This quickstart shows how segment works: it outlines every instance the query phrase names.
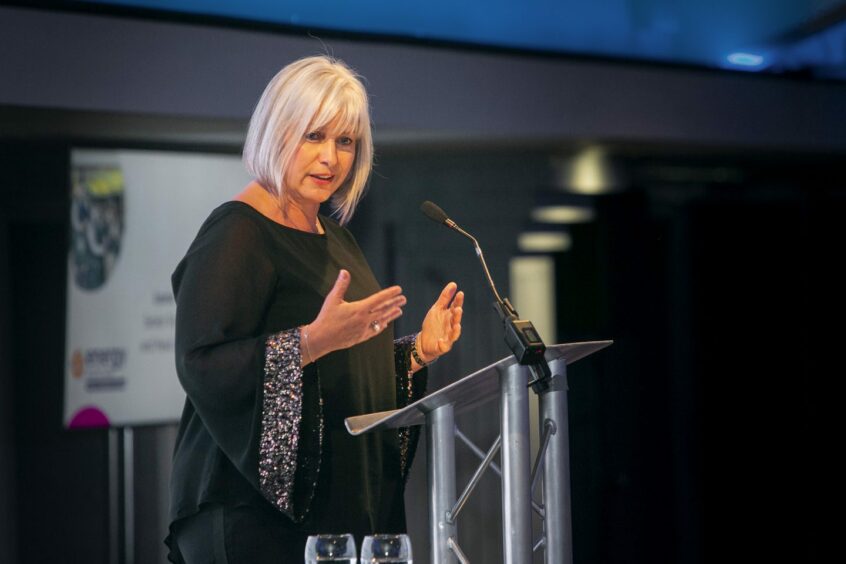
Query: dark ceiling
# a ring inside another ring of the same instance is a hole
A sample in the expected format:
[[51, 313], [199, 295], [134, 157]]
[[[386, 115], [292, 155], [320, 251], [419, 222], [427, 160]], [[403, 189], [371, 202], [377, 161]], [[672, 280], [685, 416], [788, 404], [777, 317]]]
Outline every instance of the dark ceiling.
[[329, 35], [335, 32], [400, 38], [406, 40], [454, 44], [676, 64], [833, 80], [846, 80], [846, 2], [842, 0], [480, 0], [428, 0], [414, 3], [383, 0], [324, 0], [320, 2], [265, 0], [80, 0], [60, 4], [97, 10], [118, 11], [164, 17], [198, 17], [240, 24], [254, 24], [302, 28]]

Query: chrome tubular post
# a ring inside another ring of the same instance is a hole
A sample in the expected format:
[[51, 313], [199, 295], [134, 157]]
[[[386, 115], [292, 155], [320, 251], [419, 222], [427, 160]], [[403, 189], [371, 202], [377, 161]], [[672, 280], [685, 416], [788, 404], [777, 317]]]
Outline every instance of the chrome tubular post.
[[429, 515], [431, 558], [432, 564], [447, 564], [455, 562], [454, 554], [450, 547], [450, 539], [457, 537], [457, 528], [455, 522], [448, 522], [448, 514], [456, 497], [455, 477], [454, 418], [454, 405], [448, 404], [435, 409], [427, 414], [427, 447], [429, 482]]
[[529, 564], [532, 558], [531, 505], [530, 435], [529, 430], [527, 372], [525, 368], [519, 365], [513, 365], [500, 372], [501, 402], [502, 469], [503, 473], [502, 489], [503, 531], [503, 556], [505, 564]]

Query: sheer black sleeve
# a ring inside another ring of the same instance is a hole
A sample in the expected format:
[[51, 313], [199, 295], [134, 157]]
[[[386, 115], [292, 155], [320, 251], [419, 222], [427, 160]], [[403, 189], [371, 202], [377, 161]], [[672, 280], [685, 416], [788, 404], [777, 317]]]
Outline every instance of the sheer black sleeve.
[[[248, 482], [292, 520], [302, 521], [312, 497], [318, 468], [322, 415], [316, 374], [302, 375], [298, 327], [277, 327], [268, 332], [264, 322], [268, 307], [275, 294], [277, 274], [268, 256], [269, 250], [258, 225], [242, 214], [229, 214], [206, 223], [172, 277], [177, 305], [176, 336], [176, 358], [178, 375], [192, 405], [215, 444]], [[311, 452], [303, 453], [302, 443], [307, 445]], [[301, 440], [303, 433], [309, 433], [306, 441]]]

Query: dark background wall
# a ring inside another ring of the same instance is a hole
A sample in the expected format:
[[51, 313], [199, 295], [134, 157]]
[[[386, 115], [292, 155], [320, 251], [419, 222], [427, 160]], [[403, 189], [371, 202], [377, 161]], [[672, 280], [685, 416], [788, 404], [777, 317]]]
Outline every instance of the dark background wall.
[[[822, 469], [830, 463], [827, 409], [833, 379], [820, 318], [833, 320], [843, 281], [836, 271], [842, 255], [839, 226], [846, 190], [843, 86], [685, 70], [391, 45], [337, 39], [329, 45], [367, 77], [373, 97], [379, 154], [371, 189], [352, 226], [381, 280], [402, 283], [412, 300], [397, 330], [409, 333], [445, 280], [456, 279], [468, 293], [464, 336], [458, 350], [433, 369], [433, 387], [506, 355], [472, 250], [415, 212], [420, 200], [434, 199], [483, 242], [493, 276], [507, 294], [507, 264], [536, 192], [549, 187], [553, 175], [550, 160], [571, 154], [583, 141], [603, 141], [623, 174], [619, 192], [596, 198], [597, 221], [573, 228], [574, 247], [556, 260], [559, 341], [613, 338], [616, 345], [570, 370], [575, 554], [577, 562], [702, 562], [733, 555], [756, 560], [776, 554], [807, 562], [818, 558], [826, 526], [820, 514], [833, 483]], [[0, 446], [0, 562], [108, 562], [108, 438], [105, 432], [68, 433], [61, 428], [67, 209], [67, 151], [78, 144], [235, 151], [253, 103], [271, 73], [296, 56], [322, 50], [314, 40], [250, 30], [0, 8]], [[161, 562], [170, 427], [136, 429], [136, 562]], [[468, 507], [459, 536], [474, 563], [499, 560], [497, 480], [488, 475]], [[425, 529], [425, 468], [419, 456], [408, 491], [410, 527]], [[461, 418], [458, 425], [484, 448], [493, 440], [497, 419], [490, 412]], [[459, 457], [459, 483], [473, 472], [473, 457]], [[416, 544], [418, 560], [427, 560], [427, 547]]]

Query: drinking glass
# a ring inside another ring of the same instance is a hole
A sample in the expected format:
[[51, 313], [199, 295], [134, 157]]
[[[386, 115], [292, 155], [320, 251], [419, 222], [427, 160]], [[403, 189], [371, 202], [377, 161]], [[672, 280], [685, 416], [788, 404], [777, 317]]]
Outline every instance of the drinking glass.
[[380, 534], [365, 537], [362, 543], [360, 563], [363, 564], [384, 563], [401, 564], [412, 564], [412, 552], [410, 540], [408, 536], [404, 534], [394, 535]]
[[352, 534], [320, 534], [308, 536], [305, 552], [305, 564], [355, 564], [357, 559], [355, 544]]

